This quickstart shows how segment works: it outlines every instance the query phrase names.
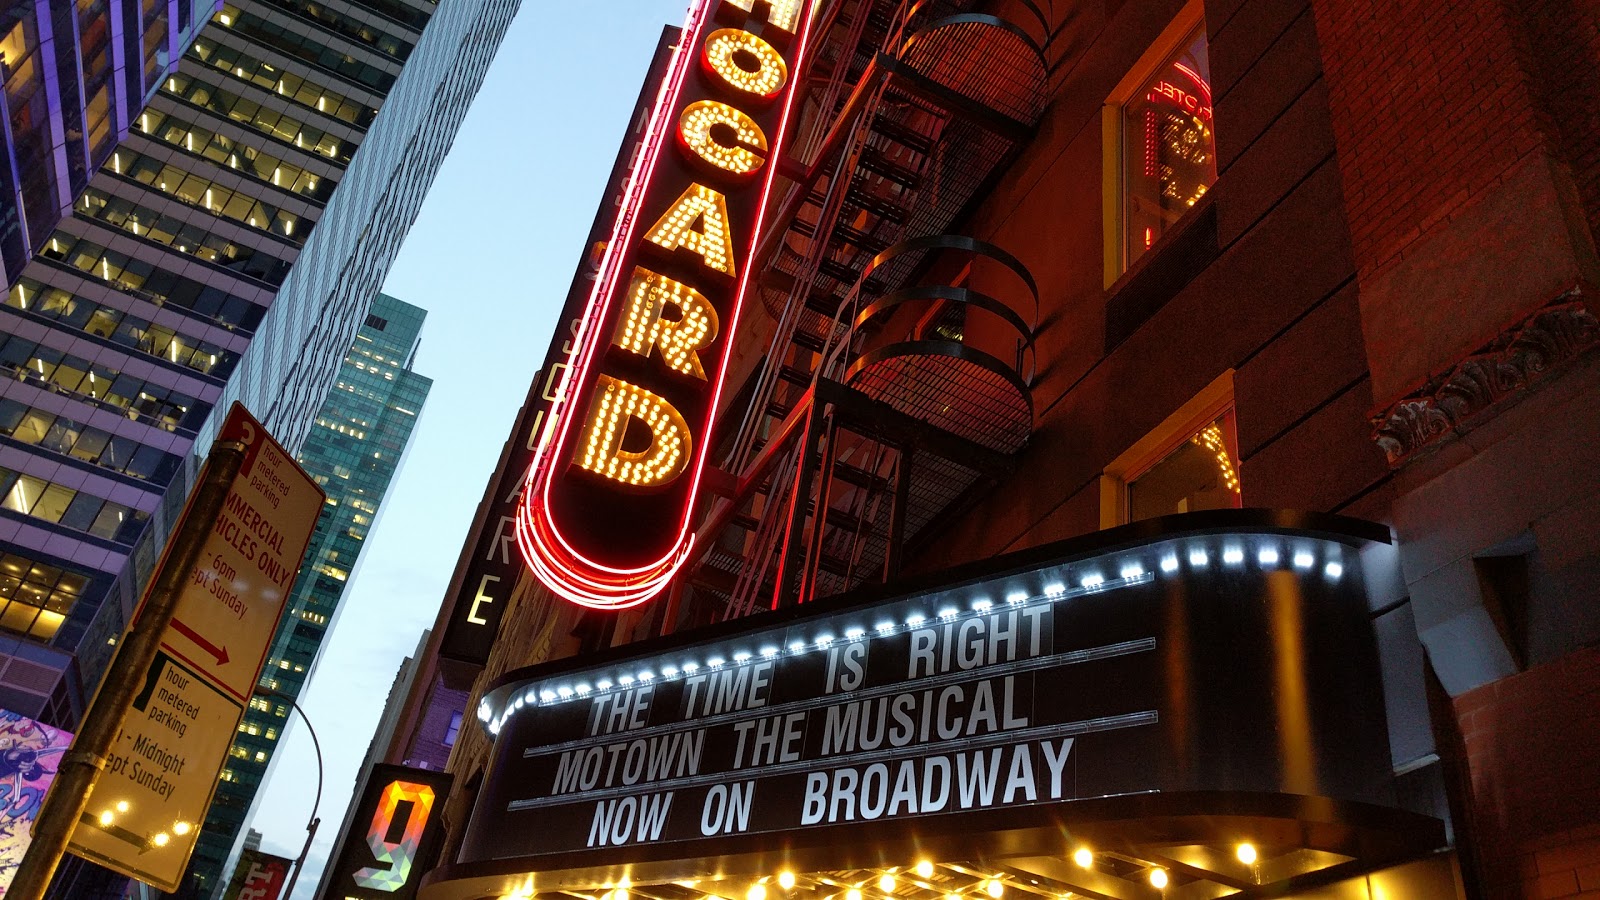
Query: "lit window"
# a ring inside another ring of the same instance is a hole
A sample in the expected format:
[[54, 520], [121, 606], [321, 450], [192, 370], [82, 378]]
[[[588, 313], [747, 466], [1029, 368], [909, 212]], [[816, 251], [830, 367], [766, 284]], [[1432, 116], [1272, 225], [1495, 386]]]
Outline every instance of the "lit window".
[[1141, 519], [1194, 511], [1242, 507], [1234, 408], [1233, 371], [1228, 369], [1108, 465], [1101, 481], [1101, 526], [1112, 527]]
[[1107, 147], [1107, 186], [1119, 200], [1115, 209], [1108, 208], [1107, 237], [1108, 280], [1113, 280], [1161, 238], [1162, 234], [1196, 205], [1214, 183], [1217, 175], [1210, 77], [1204, 24], [1198, 21], [1199, 5], [1193, 3], [1113, 94], [1106, 111], [1115, 122], [1116, 147]]
[[1149, 468], [1127, 481], [1129, 521], [1171, 514], [1241, 506], [1234, 421], [1234, 412], [1230, 409], [1197, 431]]
[[463, 718], [463, 714], [458, 711], [453, 713], [445, 734], [442, 741], [443, 745], [452, 748], [457, 739]]

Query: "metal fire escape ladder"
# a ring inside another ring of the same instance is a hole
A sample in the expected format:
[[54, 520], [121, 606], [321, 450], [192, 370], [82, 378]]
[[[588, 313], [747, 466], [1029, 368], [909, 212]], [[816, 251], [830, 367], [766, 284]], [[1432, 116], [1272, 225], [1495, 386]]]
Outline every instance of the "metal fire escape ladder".
[[[833, 68], [817, 81], [805, 108], [815, 116], [782, 169], [792, 186], [776, 207], [755, 259], [763, 299], [777, 326], [724, 465], [739, 478], [734, 496], [717, 501], [698, 537], [688, 585], [724, 619], [847, 589], [863, 580], [895, 577], [907, 539], [924, 532], [975, 487], [998, 478], [1031, 431], [1032, 342], [1038, 295], [1025, 269], [1001, 249], [941, 232], [959, 218], [1023, 146], [1045, 107], [1044, 39], [996, 16], [971, 12], [965, 0], [860, 0], [831, 7], [816, 60]], [[941, 283], [951, 257], [972, 258], [967, 271], [982, 274], [983, 285]], [[1016, 2], [1046, 34], [1046, 19], [1026, 0]], [[988, 285], [997, 274], [1014, 289], [997, 291]]]

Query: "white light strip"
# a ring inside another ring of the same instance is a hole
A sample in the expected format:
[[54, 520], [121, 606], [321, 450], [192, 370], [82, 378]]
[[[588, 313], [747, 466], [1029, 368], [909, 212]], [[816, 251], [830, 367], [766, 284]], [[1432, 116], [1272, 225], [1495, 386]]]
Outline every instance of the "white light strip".
[[[654, 671], [616, 674], [615, 681], [600, 677], [591, 686], [587, 683], [532, 686], [496, 714], [486, 700], [478, 706], [478, 718], [494, 736], [514, 713], [526, 706], [548, 706], [653, 681], [658, 677]], [[1142, 559], [1132, 558], [1118, 564], [1119, 579], [1108, 579], [1097, 569], [1079, 569], [1077, 588], [1069, 589], [1062, 582], [1050, 582], [1037, 595], [1018, 590], [1005, 594], [1005, 602], [1013, 607], [1035, 602], [1055, 602], [1153, 581], [1154, 577]], [[849, 642], [927, 627], [930, 621], [950, 622], [964, 617], [989, 615], [996, 607], [990, 597], [977, 597], [965, 611], [951, 604], [932, 610], [907, 612], [900, 624], [888, 619], [877, 622], [870, 631], [860, 624], [845, 629], [843, 639]], [[1184, 554], [1172, 549], [1162, 550], [1154, 567], [1167, 576], [1178, 573], [1185, 558], [1192, 569], [1209, 566], [1213, 551], [1197, 541]], [[692, 676], [703, 668], [717, 670], [730, 663], [722, 656], [710, 656], [703, 663], [689, 659], [677, 665], [662, 665], [659, 677], [667, 680]], [[825, 631], [809, 642], [795, 637], [783, 645], [793, 655], [827, 650], [840, 639]], [[774, 660], [782, 654], [779, 644], [764, 644], [757, 655], [744, 649], [732, 653], [733, 666]], [[1276, 546], [1261, 546], [1256, 552], [1256, 560], [1264, 569], [1283, 565], [1285, 552]], [[1311, 570], [1316, 564], [1316, 553], [1304, 548], [1290, 552], [1288, 561], [1296, 570]], [[1245, 562], [1245, 550], [1235, 543], [1224, 546], [1220, 559], [1227, 566], [1237, 566]], [[1325, 562], [1322, 573], [1329, 579], [1340, 579], [1345, 569], [1337, 558]]]

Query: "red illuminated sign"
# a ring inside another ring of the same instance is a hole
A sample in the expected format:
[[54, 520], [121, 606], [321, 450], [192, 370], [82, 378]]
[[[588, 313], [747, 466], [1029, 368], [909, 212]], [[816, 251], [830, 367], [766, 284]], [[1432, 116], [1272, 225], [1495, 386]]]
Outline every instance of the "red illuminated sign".
[[805, 47], [810, 4], [801, 0], [699, 0], [693, 7], [650, 125], [646, 143], [580, 326], [575, 357], [558, 392], [518, 513], [516, 538], [531, 569], [550, 589], [577, 603], [597, 608], [628, 608], [659, 594], [684, 562], [692, 541], [691, 517], [708, 448], [707, 438], [724, 380], [729, 347], [751, 279], [750, 262], [783, 140]]

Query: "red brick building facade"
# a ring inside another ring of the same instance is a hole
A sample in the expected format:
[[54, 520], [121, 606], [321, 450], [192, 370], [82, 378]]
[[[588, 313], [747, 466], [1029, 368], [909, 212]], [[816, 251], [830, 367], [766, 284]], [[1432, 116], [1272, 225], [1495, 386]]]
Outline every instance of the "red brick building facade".
[[[1441, 870], [1416, 882], [1357, 879], [1296, 896], [1400, 896], [1549, 898], [1600, 893], [1600, 361], [1594, 304], [1600, 196], [1600, 7], [1590, 0], [1118, 0], [942, 4], [935, 12], [862, 1], [820, 4], [820, 44], [797, 131], [761, 250], [763, 301], [742, 323], [712, 462], [728, 474], [702, 512], [706, 544], [665, 599], [628, 613], [583, 616], [527, 579], [517, 587], [474, 697], [510, 669], [870, 585], [1076, 537], [1163, 512], [1235, 506], [1345, 514], [1389, 526], [1394, 544], [1365, 552], [1371, 624], [1380, 651], [1397, 803], [1449, 823]], [[980, 242], [932, 249], [904, 283], [980, 292], [1017, 314], [1023, 339], [951, 300], [855, 318], [847, 344], [859, 364], [829, 371], [827, 332], [810, 342], [797, 302], [822, 318], [869, 297], [874, 256], [934, 231]], [[961, 407], [972, 381], [943, 385], [944, 410], [902, 404], [870, 375], [897, 339], [901, 381], [945, 377], [916, 359], [998, 359], [997, 392]], [[835, 402], [812, 438], [778, 427], [825, 401], [800, 389], [819, 373], [960, 439], [931, 438], [876, 406], [865, 424]], [[445, 814], [458, 841], [492, 750], [489, 735], [465, 727], [450, 762], [459, 786]], [[944, 45], [923, 94], [912, 76], [940, 21], [935, 14], [990, 16], [1007, 28]], [[880, 131], [854, 151], [824, 126], [855, 113], [845, 98], [883, 68], [891, 72], [869, 119]], [[1022, 385], [1027, 441], [1011, 447], [995, 435], [1005, 428], [1006, 385]], [[857, 167], [842, 213], [826, 204], [838, 159]], [[767, 446], [816, 439], [789, 469]], [[1022, 269], [1039, 307], [1030, 319], [1016, 275]], [[835, 460], [805, 475], [816, 445]], [[1179, 489], [1201, 471], [1200, 446], [1212, 481]], [[811, 569], [786, 570], [784, 547]], [[943, 496], [917, 478], [955, 484]], [[438, 635], [459, 609], [447, 602]]]

